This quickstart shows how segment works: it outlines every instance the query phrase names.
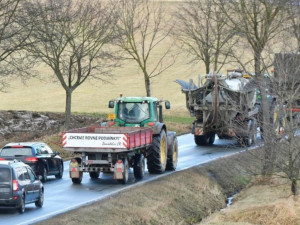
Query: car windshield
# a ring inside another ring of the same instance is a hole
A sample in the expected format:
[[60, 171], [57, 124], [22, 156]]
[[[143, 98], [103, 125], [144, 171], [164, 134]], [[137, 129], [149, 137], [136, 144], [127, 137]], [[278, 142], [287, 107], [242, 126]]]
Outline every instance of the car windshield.
[[139, 123], [147, 119], [149, 119], [149, 104], [147, 103], [135, 103], [121, 102], [119, 103], [118, 112], [118, 118], [128, 123]]
[[32, 155], [32, 149], [29, 147], [23, 147], [21, 148], [3, 148], [0, 153], [0, 156], [4, 156], [2, 157], [9, 156], [25, 156]]
[[0, 183], [10, 182], [11, 178], [11, 176], [10, 169], [8, 168], [0, 168]]

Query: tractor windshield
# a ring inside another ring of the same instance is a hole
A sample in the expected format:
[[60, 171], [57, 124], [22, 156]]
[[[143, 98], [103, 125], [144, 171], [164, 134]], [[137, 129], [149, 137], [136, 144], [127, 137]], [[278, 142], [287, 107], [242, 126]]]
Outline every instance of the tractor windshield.
[[139, 123], [147, 119], [149, 119], [150, 116], [149, 111], [149, 104], [147, 103], [139, 103], [119, 102], [118, 106], [118, 118], [126, 122], [127, 123]]

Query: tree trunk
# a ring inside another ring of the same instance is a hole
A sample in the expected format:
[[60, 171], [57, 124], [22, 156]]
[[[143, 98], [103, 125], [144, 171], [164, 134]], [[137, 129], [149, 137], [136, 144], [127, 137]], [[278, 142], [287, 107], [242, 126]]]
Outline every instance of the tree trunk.
[[210, 60], [208, 55], [206, 58], [205, 56], [205, 63], [204, 61], [205, 64], [206, 74], [209, 74], [210, 70]]
[[299, 194], [298, 189], [297, 179], [292, 179], [291, 190], [292, 194], [295, 196]]
[[151, 97], [151, 84], [150, 79], [148, 75], [148, 73], [147, 75], [144, 71], [144, 75], [145, 83], [146, 93], [147, 97]]
[[66, 91], [66, 98], [65, 115], [65, 119], [64, 128], [65, 130], [69, 129], [70, 125], [71, 113], [71, 103], [72, 91], [74, 90], [69, 89], [67, 90]]
[[261, 70], [261, 58], [262, 50], [257, 48], [254, 54], [255, 68], [255, 74], [258, 80], [257, 81], [261, 96], [261, 110], [262, 114], [259, 123], [262, 132], [261, 133], [262, 137], [264, 140], [264, 164], [262, 169], [262, 173], [264, 176], [272, 174], [273, 170], [274, 152], [271, 146], [272, 146], [272, 141], [271, 139], [273, 135], [273, 127], [271, 123], [270, 125], [270, 119], [269, 104], [267, 99], [266, 84], [266, 79], [264, 76], [263, 72]]

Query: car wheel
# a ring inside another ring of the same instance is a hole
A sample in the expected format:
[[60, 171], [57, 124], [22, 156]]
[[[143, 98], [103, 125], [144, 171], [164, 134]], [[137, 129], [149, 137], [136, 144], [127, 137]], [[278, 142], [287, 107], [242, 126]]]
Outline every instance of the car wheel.
[[43, 206], [44, 198], [44, 192], [42, 189], [40, 192], [39, 198], [35, 203], [36, 207], [41, 208]]
[[42, 181], [44, 184], [47, 180], [47, 170], [45, 166], [43, 169], [42, 177]]
[[56, 175], [54, 176], [58, 179], [61, 179], [63, 176], [63, 166], [61, 162], [59, 165], [59, 173]]
[[25, 212], [25, 195], [23, 194], [22, 196], [20, 205], [18, 209], [19, 213], [21, 213], [21, 214]]

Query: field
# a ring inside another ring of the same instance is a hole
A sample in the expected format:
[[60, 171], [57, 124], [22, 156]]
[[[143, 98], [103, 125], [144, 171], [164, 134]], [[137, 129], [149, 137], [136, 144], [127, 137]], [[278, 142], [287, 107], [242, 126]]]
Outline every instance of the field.
[[[246, 185], [243, 179], [236, 182], [243, 174], [240, 170], [244, 164], [251, 162], [247, 158], [239, 165], [236, 160], [229, 161], [225, 170], [226, 163], [217, 163], [209, 167], [209, 171], [220, 172], [220, 175], [224, 180], [214, 184], [203, 168], [196, 168], [173, 175], [164, 180], [160, 180], [146, 186], [140, 186], [135, 192], [137, 197], [132, 199], [132, 193], [128, 191], [91, 206], [84, 207], [40, 224], [101, 224], [112, 224], [111, 218], [115, 218], [114, 224], [195, 224], [214, 212], [224, 207], [226, 196]], [[299, 199], [294, 199], [289, 196], [289, 185], [281, 180], [274, 180], [268, 184], [254, 183], [236, 196], [235, 202], [231, 207], [208, 218], [202, 223], [209, 225], [234, 224], [238, 225], [261, 224], [273, 225], [278, 224], [300, 224], [300, 208]], [[135, 61], [126, 61], [122, 67], [113, 70], [112, 76], [105, 78], [107, 82], [96, 80], [88, 80], [72, 93], [72, 113], [106, 114], [112, 112], [108, 107], [108, 101], [117, 98], [121, 93], [125, 96], [145, 96], [145, 90], [143, 76]], [[0, 110], [23, 110], [43, 112], [65, 112], [65, 94], [64, 90], [49, 68], [45, 66], [38, 67], [39, 76], [28, 80], [24, 83], [19, 78], [8, 80], [9, 86], [5, 92], [0, 92]], [[203, 63], [189, 64], [191, 58], [175, 45], [174, 50], [178, 55], [175, 64], [161, 75], [151, 80], [152, 86], [152, 95], [160, 99], [171, 101], [171, 110], [167, 112], [165, 120], [169, 128], [178, 132], [189, 132], [192, 119], [190, 118], [185, 105], [185, 96], [181, 93], [180, 86], [173, 81], [177, 79], [187, 80], [192, 79], [197, 83], [198, 74], [204, 75], [204, 67]], [[165, 1], [164, 3], [170, 11], [175, 11], [179, 1]], [[172, 39], [168, 39], [155, 53], [159, 55], [162, 49], [166, 49]], [[59, 136], [55, 135], [50, 137], [46, 137], [45, 141], [56, 143]], [[228, 165], [237, 165], [228, 172]], [[124, 206], [124, 199], [130, 201]], [[116, 209], [121, 216], [116, 216]]]
[[[107, 77], [101, 77], [108, 82], [92, 79], [88, 80], [80, 86], [73, 92], [72, 99], [72, 112], [105, 112], [103, 113], [111, 112], [108, 108], [108, 101], [117, 98], [121, 93], [125, 96], [145, 96], [146, 94], [143, 75], [135, 61], [125, 61], [121, 67], [113, 70], [111, 76]], [[39, 77], [28, 80], [24, 83], [19, 79], [7, 80], [9, 86], [4, 93], [0, 91], [0, 110], [24, 110], [41, 111], [64, 112], [65, 108], [65, 92], [61, 85], [55, 77], [51, 69], [42, 65], [38, 68], [34, 68], [39, 72]], [[180, 86], [174, 82], [177, 79], [189, 80], [191, 78], [197, 81], [198, 74], [204, 75], [204, 68], [201, 63], [192, 65], [188, 63], [190, 59], [187, 55], [183, 54], [181, 49], [174, 45], [173, 51], [177, 56], [175, 64], [161, 75], [156, 77], [151, 80], [152, 88], [152, 95], [160, 99], [169, 100], [171, 103], [171, 110], [178, 115], [178, 112], [188, 115], [185, 106], [185, 97], [181, 92]], [[169, 38], [153, 52], [153, 58], [161, 55], [163, 51], [167, 49], [169, 44], [173, 42], [173, 38]], [[169, 14], [176, 10], [179, 3], [173, 2], [163, 2], [167, 7]]]
[[[72, 102], [72, 112], [109, 112], [108, 105], [109, 100], [117, 98], [121, 93], [125, 96], [145, 96], [145, 90], [143, 77], [135, 62], [131, 61], [125, 64], [122, 68], [115, 69], [112, 76], [107, 78], [108, 83], [104, 83], [98, 80], [89, 80], [74, 91]], [[1, 101], [0, 110], [21, 110], [46, 111], [63, 112], [65, 105], [65, 91], [53, 76], [52, 71], [45, 67], [40, 69], [40, 78], [33, 78], [23, 83], [18, 79], [9, 81], [10, 86], [7, 89], [5, 93], [0, 92], [0, 97]], [[180, 79], [188, 80], [192, 78], [196, 79], [198, 73], [203, 73], [201, 65], [197, 65], [191, 66], [186, 64], [187, 62], [183, 60], [185, 56], [181, 56], [175, 65], [160, 76], [153, 79], [152, 82], [153, 93], [152, 95], [160, 99], [169, 100], [171, 103], [171, 110], [176, 112], [181, 111], [186, 112], [185, 105], [185, 97], [181, 92], [180, 86], [173, 81]]]

